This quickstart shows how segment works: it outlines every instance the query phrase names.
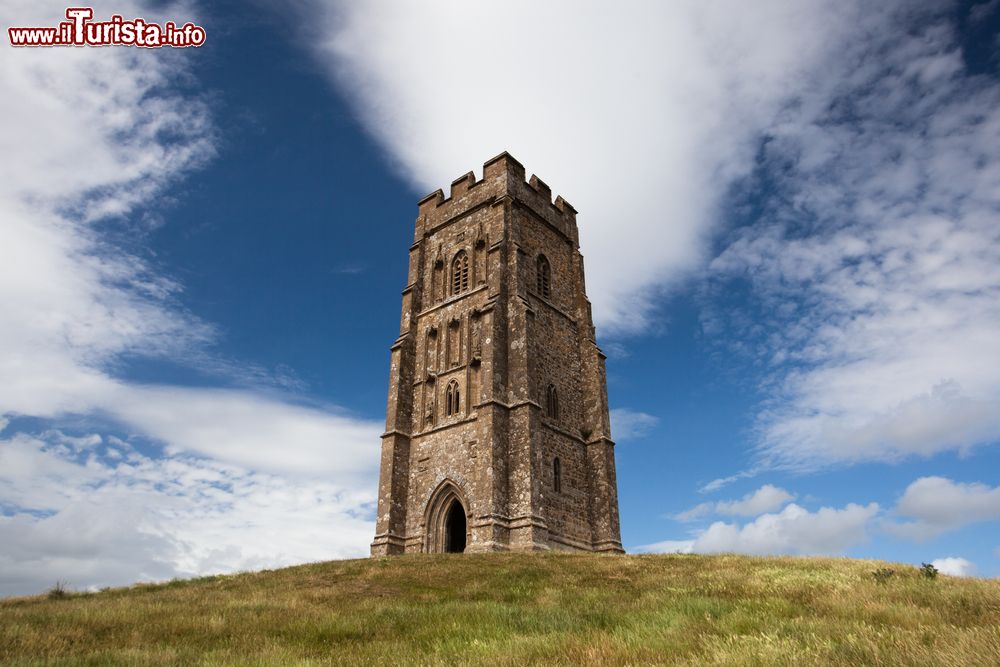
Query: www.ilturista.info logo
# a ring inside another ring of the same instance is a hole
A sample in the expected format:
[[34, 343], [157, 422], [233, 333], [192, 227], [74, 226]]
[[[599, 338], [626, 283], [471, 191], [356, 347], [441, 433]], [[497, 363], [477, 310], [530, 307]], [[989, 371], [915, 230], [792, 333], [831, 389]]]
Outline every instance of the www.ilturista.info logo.
[[9, 27], [8, 32], [11, 45], [40, 47], [59, 46], [103, 46], [116, 45], [135, 46], [148, 48], [201, 46], [205, 42], [206, 32], [204, 28], [189, 22], [180, 27], [170, 20], [162, 25], [137, 18], [127, 21], [120, 15], [113, 15], [109, 21], [91, 21], [94, 9], [87, 7], [72, 7], [66, 9], [65, 15], [68, 21], [61, 22], [55, 27]]

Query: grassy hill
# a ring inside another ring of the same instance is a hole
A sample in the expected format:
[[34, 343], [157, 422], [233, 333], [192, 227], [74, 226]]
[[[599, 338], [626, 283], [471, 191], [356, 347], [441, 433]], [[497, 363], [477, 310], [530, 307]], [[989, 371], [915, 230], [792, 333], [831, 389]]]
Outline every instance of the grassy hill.
[[[916, 568], [873, 561], [807, 558], [756, 558], [740, 556], [650, 556], [520, 555], [501, 554], [414, 557], [330, 562], [277, 570], [109, 590], [98, 593], [0, 600], [0, 665], [162, 665], [489, 664], [703, 664], [1000, 665], [1000, 580], [926, 578]], [[872, 572], [889, 567], [895, 572], [878, 580]]]

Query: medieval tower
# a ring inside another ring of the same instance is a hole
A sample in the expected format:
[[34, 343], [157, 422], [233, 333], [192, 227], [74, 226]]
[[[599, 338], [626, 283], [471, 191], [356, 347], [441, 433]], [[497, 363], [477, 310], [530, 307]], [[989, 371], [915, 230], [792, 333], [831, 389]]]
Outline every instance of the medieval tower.
[[419, 202], [398, 338], [392, 346], [386, 428], [382, 442], [376, 535], [371, 548], [373, 555], [425, 552], [568, 550], [622, 552], [613, 443], [610, 432], [604, 356], [596, 344], [579, 245], [576, 211], [537, 177], [525, 181], [525, 168], [506, 152], [485, 163], [482, 181], [469, 172], [452, 183], [449, 199], [439, 189]]

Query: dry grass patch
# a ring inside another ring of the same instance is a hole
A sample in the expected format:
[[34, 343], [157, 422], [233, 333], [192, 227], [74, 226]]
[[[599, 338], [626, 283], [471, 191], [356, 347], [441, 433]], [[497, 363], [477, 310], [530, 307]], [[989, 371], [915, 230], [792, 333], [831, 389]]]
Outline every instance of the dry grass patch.
[[[271, 571], [131, 587], [84, 595], [70, 593], [0, 601], [0, 665], [241, 665], [462, 664], [485, 665], [555, 664], [826, 665], [830, 664], [955, 665], [1000, 665], [1000, 580], [927, 578], [916, 567], [843, 559], [671, 555], [611, 557], [557, 554], [533, 555], [422, 556], [322, 563]], [[895, 573], [881, 584], [871, 574], [882, 567]]]

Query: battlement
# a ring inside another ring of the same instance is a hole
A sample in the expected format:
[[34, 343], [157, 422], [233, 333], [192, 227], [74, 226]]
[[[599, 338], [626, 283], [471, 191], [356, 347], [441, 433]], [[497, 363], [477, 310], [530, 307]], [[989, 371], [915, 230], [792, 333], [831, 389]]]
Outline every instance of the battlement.
[[446, 198], [442, 189], [438, 189], [426, 196], [418, 202], [419, 215], [424, 216], [435, 214], [439, 208], [458, 200], [487, 182], [500, 181], [499, 188], [490, 188], [493, 194], [506, 194], [523, 198], [531, 192], [532, 204], [538, 205], [552, 213], [554, 217], [575, 225], [577, 210], [560, 195], [553, 201], [551, 188], [535, 174], [527, 180], [524, 166], [506, 151], [483, 163], [483, 179], [475, 180], [474, 172], [470, 171], [451, 182], [449, 197]]

